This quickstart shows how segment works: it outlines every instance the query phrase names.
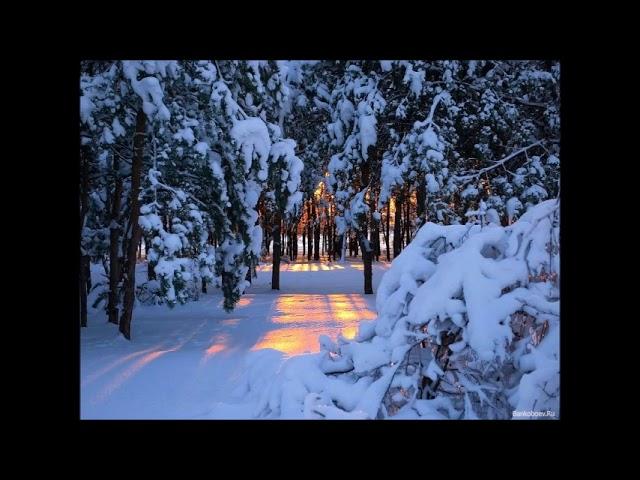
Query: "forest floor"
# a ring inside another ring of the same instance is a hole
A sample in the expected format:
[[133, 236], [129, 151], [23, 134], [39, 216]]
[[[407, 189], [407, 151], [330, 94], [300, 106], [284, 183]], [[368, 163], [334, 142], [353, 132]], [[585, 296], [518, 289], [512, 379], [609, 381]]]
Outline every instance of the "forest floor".
[[[89, 310], [88, 327], [81, 329], [81, 419], [165, 419], [252, 418], [253, 405], [244, 399], [240, 386], [249, 361], [260, 361], [265, 369], [275, 371], [284, 359], [290, 356], [320, 351], [318, 337], [323, 334], [335, 339], [341, 332], [346, 338], [355, 335], [359, 321], [375, 319], [375, 295], [363, 295], [363, 265], [359, 258], [343, 262], [299, 262], [281, 265], [280, 291], [271, 290], [271, 265], [261, 265], [254, 281], [232, 313], [224, 313], [220, 289], [212, 288], [197, 301], [170, 309], [166, 306], [136, 306], [132, 326], [132, 342], [119, 335], [117, 326], [108, 323], [102, 310]], [[373, 274], [374, 292], [390, 263], [374, 261]], [[101, 266], [93, 265], [92, 278], [97, 282], [103, 270]], [[140, 263], [137, 278], [146, 279], [146, 265]]]

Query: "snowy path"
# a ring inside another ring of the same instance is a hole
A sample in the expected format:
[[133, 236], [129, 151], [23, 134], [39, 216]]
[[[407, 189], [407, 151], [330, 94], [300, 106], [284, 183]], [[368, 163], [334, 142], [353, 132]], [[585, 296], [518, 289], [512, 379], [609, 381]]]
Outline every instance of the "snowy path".
[[[136, 308], [133, 325], [133, 341], [129, 342], [118, 336], [116, 326], [108, 324], [102, 312], [93, 311], [89, 318], [89, 326], [81, 332], [81, 418], [172, 418], [176, 419], [211, 418], [212, 407], [218, 405], [215, 416], [230, 418], [251, 418], [250, 406], [239, 404], [233, 393], [243, 372], [246, 353], [262, 349], [274, 349], [283, 353], [268, 355], [273, 362], [284, 356], [319, 351], [318, 336], [324, 334], [334, 338], [341, 332], [346, 336], [355, 335], [359, 321], [375, 319], [375, 295], [362, 295], [363, 275], [361, 262], [343, 263], [305, 263], [283, 264], [281, 271], [281, 291], [270, 290], [271, 266], [261, 266], [253, 285], [242, 298], [235, 311], [227, 315], [221, 308], [222, 297], [218, 291], [202, 296], [199, 301], [169, 309], [165, 306], [142, 307]], [[374, 290], [389, 265], [383, 262], [374, 265]]]

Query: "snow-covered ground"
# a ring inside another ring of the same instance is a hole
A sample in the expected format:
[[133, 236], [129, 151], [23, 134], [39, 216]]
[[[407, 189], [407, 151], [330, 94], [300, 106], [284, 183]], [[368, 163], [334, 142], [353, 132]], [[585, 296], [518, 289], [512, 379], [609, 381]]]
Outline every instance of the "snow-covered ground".
[[[199, 301], [170, 309], [165, 306], [140, 306], [136, 308], [132, 325], [133, 340], [129, 342], [118, 335], [117, 326], [108, 324], [104, 312], [90, 309], [88, 327], [81, 330], [81, 418], [86, 419], [158, 419], [253, 418], [254, 404], [243, 387], [249, 361], [253, 376], [263, 371], [265, 380], [274, 372], [285, 358], [307, 352], [319, 352], [319, 335], [353, 337], [360, 321], [375, 319], [375, 295], [363, 295], [363, 265], [358, 259], [344, 263], [310, 262], [283, 264], [281, 268], [281, 291], [270, 289], [271, 271], [269, 264], [262, 266], [253, 284], [242, 298], [234, 312], [227, 314], [222, 309], [222, 296], [218, 290], [210, 287], [210, 293], [202, 295]], [[373, 278], [374, 292], [389, 264], [374, 261]], [[146, 278], [145, 265], [139, 265], [138, 278]], [[92, 273], [98, 281], [100, 266]]]

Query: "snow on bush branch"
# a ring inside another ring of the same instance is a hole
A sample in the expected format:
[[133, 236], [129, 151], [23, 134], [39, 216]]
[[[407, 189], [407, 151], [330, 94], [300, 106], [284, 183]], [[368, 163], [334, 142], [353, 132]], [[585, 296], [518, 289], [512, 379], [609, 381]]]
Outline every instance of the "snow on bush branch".
[[[356, 337], [351, 340], [339, 337], [335, 343], [323, 335], [320, 339], [321, 353], [291, 358], [282, 364], [274, 380], [256, 389], [250, 367], [244, 388], [257, 394], [258, 406], [255, 416], [295, 418], [344, 418], [509, 419], [513, 410], [559, 410], [559, 199], [544, 201], [530, 209], [515, 223], [506, 227], [493, 223], [442, 226], [431, 223], [425, 224], [382, 279], [377, 296], [378, 320], [362, 323]], [[251, 357], [249, 362], [262, 363]]]

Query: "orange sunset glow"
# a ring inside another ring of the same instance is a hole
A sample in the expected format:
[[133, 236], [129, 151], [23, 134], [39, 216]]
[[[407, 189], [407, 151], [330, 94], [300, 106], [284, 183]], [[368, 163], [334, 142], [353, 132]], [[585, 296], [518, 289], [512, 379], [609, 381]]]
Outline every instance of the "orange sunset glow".
[[[336, 333], [340, 333], [347, 338], [353, 338], [357, 332], [359, 322], [376, 319], [375, 311], [369, 308], [362, 295], [358, 294], [302, 294], [288, 295], [284, 294], [278, 298], [273, 313], [273, 323], [287, 325], [287, 327], [274, 329], [262, 337], [251, 350], [256, 350], [267, 348], [279, 350], [288, 355], [294, 355], [319, 351], [318, 335], [325, 329], [328, 322], [336, 325]], [[300, 327], [301, 323], [305, 325], [304, 329]]]

